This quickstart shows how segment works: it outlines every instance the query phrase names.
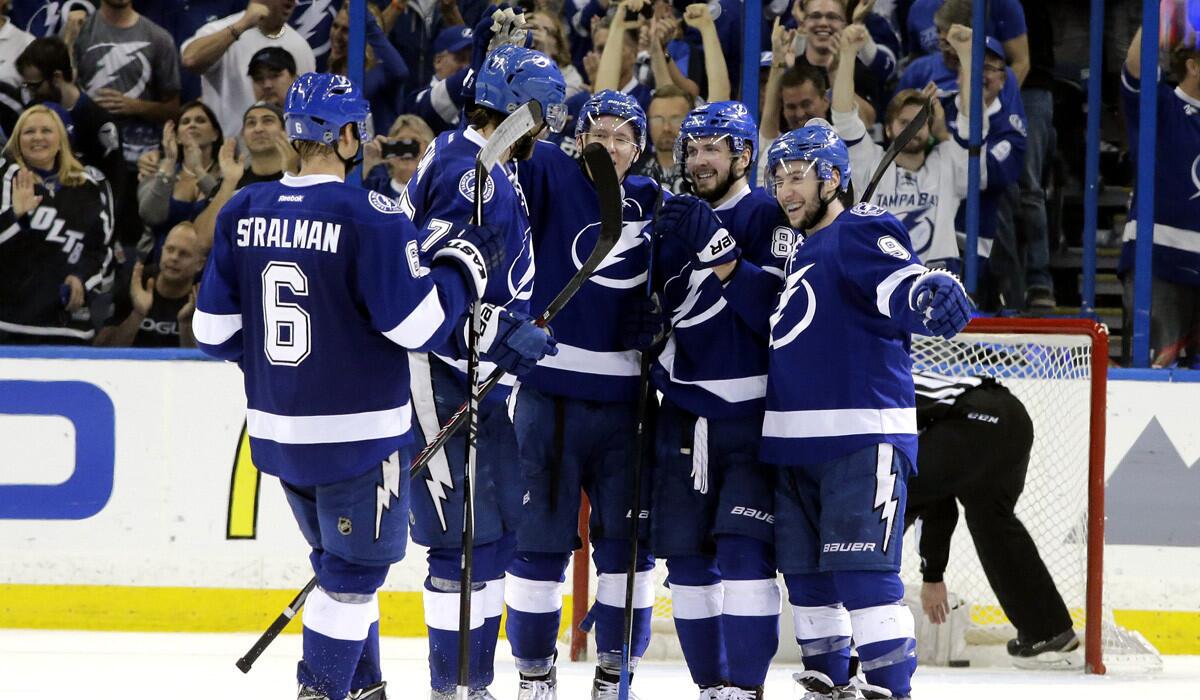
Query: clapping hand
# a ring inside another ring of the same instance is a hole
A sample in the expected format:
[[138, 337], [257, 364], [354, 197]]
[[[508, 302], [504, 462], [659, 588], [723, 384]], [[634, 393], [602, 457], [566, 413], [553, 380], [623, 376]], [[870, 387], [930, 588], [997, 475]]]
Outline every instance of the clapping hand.
[[132, 306], [135, 312], [143, 317], [147, 316], [154, 301], [155, 277], [144, 279], [144, 262], [138, 261], [134, 267], [130, 283], [130, 295]]
[[42, 196], [35, 194], [35, 183], [36, 179], [32, 172], [22, 167], [17, 173], [14, 179], [12, 189], [12, 206], [14, 214], [19, 218], [36, 209], [42, 201]]

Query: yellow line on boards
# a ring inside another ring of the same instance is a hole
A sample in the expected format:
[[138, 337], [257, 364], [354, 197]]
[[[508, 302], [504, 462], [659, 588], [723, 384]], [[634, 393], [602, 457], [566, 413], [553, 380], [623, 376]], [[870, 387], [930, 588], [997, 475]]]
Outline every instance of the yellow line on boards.
[[[0, 584], [0, 628], [124, 631], [139, 632], [262, 632], [295, 596], [295, 590], [164, 587], [13, 584]], [[381, 633], [386, 636], [423, 637], [427, 632], [424, 622], [422, 597], [420, 591], [381, 591]], [[299, 632], [299, 616], [287, 628], [286, 632]], [[570, 596], [565, 596], [564, 610], [570, 611]]]

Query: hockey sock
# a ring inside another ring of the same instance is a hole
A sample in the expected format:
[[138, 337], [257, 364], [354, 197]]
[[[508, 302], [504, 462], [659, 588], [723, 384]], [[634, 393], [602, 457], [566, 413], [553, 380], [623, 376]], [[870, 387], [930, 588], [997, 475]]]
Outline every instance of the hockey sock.
[[[594, 541], [593, 559], [597, 569], [598, 579], [596, 601], [583, 622], [584, 629], [595, 627], [599, 663], [608, 668], [619, 668], [623, 638], [628, 541], [624, 539], [601, 538]], [[652, 609], [654, 599], [653, 578], [654, 561], [646, 542], [639, 550], [634, 586], [633, 603], [633, 630], [630, 654], [632, 667], [635, 660], [643, 655], [649, 644]]]
[[380, 660], [379, 631], [379, 624], [376, 620], [369, 629], [367, 638], [364, 643], [363, 650], [351, 681], [351, 690], [363, 689], [378, 683], [382, 680]]
[[377, 625], [379, 617], [378, 598], [373, 594], [328, 593], [320, 587], [313, 589], [306, 602], [303, 614], [303, 659], [298, 663], [297, 680], [301, 685], [317, 690], [332, 698], [344, 698], [348, 693], [372, 625]]
[[910, 696], [911, 690], [911, 679], [917, 664], [914, 618], [903, 600], [903, 585], [897, 573], [877, 571], [838, 572], [834, 575], [838, 589], [850, 613], [854, 640], [864, 675], [870, 684], [886, 688], [897, 698]]
[[554, 655], [562, 611], [564, 576], [569, 558], [569, 554], [553, 554], [533, 552], [519, 552], [510, 565], [503, 597], [508, 607], [506, 630], [518, 671], [528, 676], [539, 676], [548, 673], [554, 662]]
[[715, 559], [702, 556], [678, 556], [667, 559], [668, 580], [672, 601], [674, 623], [683, 653], [694, 683], [702, 687], [714, 686], [724, 682], [729, 677], [729, 664], [726, 656], [721, 621], [723, 590]]
[[772, 544], [742, 535], [722, 535], [717, 537], [717, 558], [724, 581], [724, 605], [721, 619], [729, 670], [725, 677], [731, 684], [744, 688], [753, 688], [763, 685], [770, 663], [778, 648], [781, 595], [776, 578]]
[[[452, 692], [458, 684], [458, 647], [460, 571], [460, 550], [456, 548], [430, 548], [428, 554], [430, 575], [425, 580], [423, 595], [425, 617], [429, 638], [429, 658], [431, 685], [435, 691]], [[485, 618], [484, 583], [473, 583], [470, 626], [473, 643], [478, 635], [482, 641], [482, 630]], [[483, 645], [474, 642], [470, 647], [470, 662], [471, 675], [477, 674]]]
[[792, 609], [796, 637], [806, 669], [823, 673], [836, 685], [846, 685], [849, 681], [850, 640], [852, 633], [849, 613], [839, 602], [831, 574], [816, 573], [812, 574], [789, 574], [784, 576]]

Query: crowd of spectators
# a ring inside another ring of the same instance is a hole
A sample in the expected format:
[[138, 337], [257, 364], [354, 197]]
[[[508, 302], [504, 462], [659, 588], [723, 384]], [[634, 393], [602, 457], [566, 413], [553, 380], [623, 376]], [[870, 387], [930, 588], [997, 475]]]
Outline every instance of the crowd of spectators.
[[[342, 0], [0, 0], [0, 128], [6, 141], [0, 209], [0, 265], [20, 272], [0, 272], [0, 342], [73, 342], [112, 345], [190, 345], [191, 281], [204, 263], [217, 212], [242, 186], [277, 179], [296, 166], [297, 155], [286, 137], [281, 107], [295, 76], [311, 70], [349, 71], [349, 13]], [[885, 145], [907, 125], [927, 100], [933, 107], [931, 123], [900, 156], [874, 199], [905, 221], [927, 262], [960, 270], [965, 234], [966, 119], [963, 110], [964, 55], [969, 55], [972, 0], [764, 0], [759, 99], [760, 153], [780, 134], [818, 116], [832, 122], [855, 152], [854, 185], [861, 187]], [[525, 10], [533, 45], [557, 63], [566, 79], [572, 114], [596, 91], [615, 89], [635, 96], [649, 115], [649, 135], [634, 172], [655, 178], [673, 193], [688, 188], [673, 147], [687, 111], [704, 102], [740, 98], [744, 0], [509, 0]], [[1046, 174], [1055, 156], [1053, 24], [1043, 2], [991, 0], [987, 6], [980, 230], [981, 287], [976, 299], [985, 310], [1047, 311], [1056, 305], [1049, 263], [1052, 239], [1046, 212]], [[363, 150], [363, 185], [397, 198], [436, 134], [459, 126], [477, 24], [488, 0], [367, 0], [365, 79], [376, 135]], [[1156, 362], [1196, 361], [1200, 333], [1195, 264], [1159, 266], [1182, 273], [1155, 281], [1156, 327]], [[1200, 63], [1174, 60], [1162, 80], [1181, 81], [1178, 99], [1200, 108]], [[88, 216], [64, 216], [61, 199], [80, 200], [88, 191]], [[1131, 51], [1123, 89], [1136, 95], [1136, 58]], [[574, 156], [573, 127], [567, 126], [557, 145]], [[34, 152], [55, 151], [50, 162]]]

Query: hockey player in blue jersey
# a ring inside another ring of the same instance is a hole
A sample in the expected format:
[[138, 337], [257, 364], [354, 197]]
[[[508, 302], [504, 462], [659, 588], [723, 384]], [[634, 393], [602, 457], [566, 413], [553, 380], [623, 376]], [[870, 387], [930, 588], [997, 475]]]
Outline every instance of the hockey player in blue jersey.
[[854, 641], [866, 679], [857, 689], [866, 698], [908, 697], [916, 663], [912, 616], [904, 603], [899, 571], [906, 480], [916, 464], [917, 435], [909, 349], [911, 333], [952, 336], [967, 324], [971, 306], [955, 276], [920, 265], [901, 222], [870, 203], [846, 208], [851, 194], [848, 148], [824, 120], [815, 120], [775, 141], [768, 153], [768, 185], [792, 226], [806, 235], [789, 258], [782, 290], [778, 278], [738, 254], [736, 245], [709, 210], [697, 207], [660, 216], [661, 229], [688, 236], [701, 264], [713, 264], [727, 301], [745, 321], [769, 337], [769, 366], [760, 458], [778, 466], [775, 494], [776, 557], [785, 579], [806, 671], [795, 675], [809, 699], [857, 697], [849, 677], [850, 643]]
[[[700, 700], [758, 698], [778, 642], [780, 592], [776, 580], [773, 535], [774, 469], [758, 460], [767, 378], [767, 339], [742, 321], [722, 296], [721, 282], [678, 237], [661, 234], [656, 245], [655, 274], [672, 331], [652, 368], [653, 385], [663, 396], [656, 427], [656, 448], [651, 526], [653, 554], [666, 560], [675, 627], [693, 680], [700, 688]], [[761, 189], [751, 189], [746, 175], [754, 165], [758, 128], [746, 107], [740, 102], [717, 102], [692, 110], [684, 120], [674, 150], [692, 191], [702, 198], [674, 197], [663, 208], [663, 217], [682, 207], [707, 206], [741, 245], [743, 257], [780, 277], [795, 238], [775, 201]]]
[[[628, 499], [640, 369], [638, 329], [622, 325], [644, 298], [648, 258], [646, 233], [660, 188], [648, 178], [626, 175], [646, 143], [646, 116], [634, 98], [614, 91], [601, 91], [582, 107], [575, 134], [579, 151], [592, 142], [606, 147], [624, 187], [624, 225], [619, 242], [553, 322], [559, 353], [542, 361], [522, 382], [515, 396], [514, 417], [525, 493], [516, 557], [510, 566], [506, 595], [508, 610], [507, 634], [521, 677], [519, 699], [542, 700], [556, 697], [554, 662], [561, 610], [564, 574], [571, 552], [581, 546], [577, 530], [581, 485], [592, 505], [590, 530], [599, 583], [589, 622], [595, 626], [599, 661], [592, 697], [616, 698], [620, 663], [630, 516]], [[531, 309], [539, 313], [580, 267], [596, 243], [600, 225], [599, 199], [585, 168], [550, 143], [538, 143], [532, 160], [519, 165], [520, 183], [531, 204], [531, 221], [538, 268]], [[647, 542], [640, 547], [636, 576], [633, 661], [643, 653], [649, 641], [653, 563]]]
[[[466, 114], [468, 123], [461, 131], [443, 133], [429, 146], [399, 202], [421, 231], [421, 261], [437, 256], [449, 232], [474, 215], [475, 158], [503, 118], [527, 102], [536, 99], [552, 132], [561, 129], [565, 118], [565, 83], [555, 63], [537, 51], [505, 44], [487, 55], [475, 82], [474, 107]], [[478, 463], [474, 494], [475, 520], [472, 607], [470, 677], [471, 698], [492, 698], [487, 689], [494, 677], [493, 662], [503, 608], [504, 572], [514, 552], [516, 522], [523, 492], [516, 464], [516, 441], [504, 403], [514, 379], [509, 375], [502, 386], [488, 395], [481, 407], [478, 440]], [[534, 278], [534, 258], [525, 201], [510, 162], [529, 158], [538, 133], [523, 136], [483, 182], [483, 221], [506, 229], [504, 274], [493, 277], [481, 300], [500, 313], [485, 312], [480, 378], [488, 376], [497, 365], [515, 376], [527, 372], [544, 354], [555, 354], [553, 339], [532, 324], [528, 313]], [[434, 700], [452, 697], [457, 681], [460, 576], [466, 431], [459, 431], [433, 459], [412, 500], [413, 540], [428, 548], [429, 573], [424, 586], [425, 619], [429, 632], [431, 683]], [[466, 324], [431, 355], [413, 354], [413, 397], [419, 424], [426, 438], [431, 438], [467, 397], [466, 370]]]
[[198, 345], [208, 354], [238, 363], [244, 371], [248, 407], [247, 426], [256, 467], [281, 479], [288, 502], [312, 551], [311, 560], [318, 582], [303, 611], [303, 657], [297, 670], [301, 700], [383, 697], [378, 640], [379, 605], [376, 593], [392, 564], [403, 558], [407, 539], [408, 481], [406, 470], [414, 443], [409, 402], [408, 350], [425, 350], [442, 344], [492, 278], [503, 277], [503, 231], [459, 224], [447, 232], [448, 243], [423, 265], [418, 258], [418, 232], [391, 199], [342, 182], [362, 142], [368, 140], [369, 107], [359, 88], [343, 76], [309, 73], [295, 80], [285, 102], [287, 131], [301, 158], [300, 174], [243, 188], [220, 212], [193, 322]]

